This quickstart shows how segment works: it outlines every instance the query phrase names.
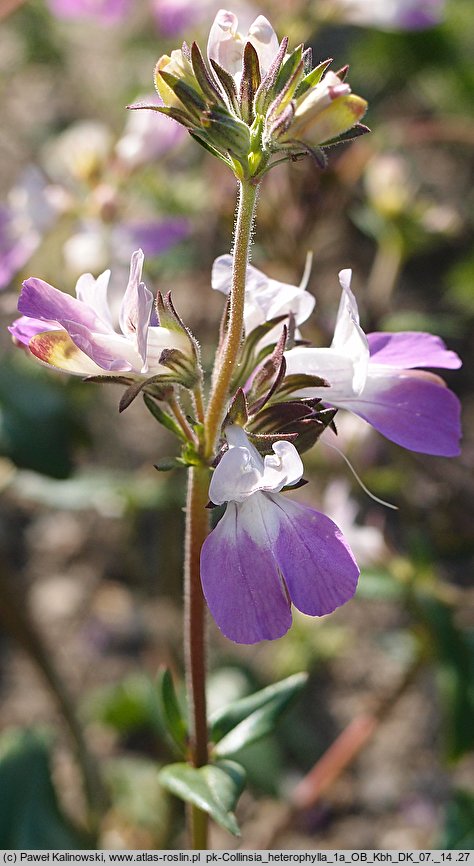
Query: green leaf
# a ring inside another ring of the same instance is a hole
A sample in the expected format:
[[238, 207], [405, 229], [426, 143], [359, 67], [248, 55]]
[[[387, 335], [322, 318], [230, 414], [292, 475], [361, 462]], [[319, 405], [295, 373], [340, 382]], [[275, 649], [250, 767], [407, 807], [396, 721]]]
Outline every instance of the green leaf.
[[50, 757], [51, 739], [44, 731], [11, 729], [0, 737], [0, 848], [8, 850], [34, 849], [38, 850], [55, 849], [82, 849], [91, 847], [84, 835], [80, 834], [61, 812], [51, 778]]
[[158, 675], [158, 694], [163, 718], [168, 732], [181, 752], [184, 753], [187, 737], [187, 724], [178, 701], [171, 674], [168, 668], [164, 668]]
[[453, 799], [447, 804], [445, 816], [445, 824], [443, 834], [436, 847], [440, 849], [451, 850], [472, 850], [474, 847], [474, 794], [470, 792], [461, 790], [454, 791]]
[[162, 409], [154, 399], [147, 394], [143, 394], [144, 401], [147, 408], [156, 420], [173, 433], [179, 437], [182, 441], [186, 441], [186, 438], [182, 430], [175, 420], [166, 412]]
[[292, 700], [303, 688], [307, 681], [307, 674], [301, 673], [291, 676], [280, 682], [269, 686], [247, 697], [238, 700], [213, 714], [210, 719], [211, 735], [213, 742], [217, 743], [214, 749], [214, 754], [220, 756], [232, 754], [248, 744], [268, 734], [274, 729], [276, 721]]
[[200, 768], [196, 768], [184, 763], [171, 764], [161, 770], [159, 774], [159, 780], [164, 787], [179, 798], [194, 805], [211, 816], [215, 822], [234, 835], [241, 835], [233, 810], [245, 784], [245, 771], [240, 765], [232, 761], [221, 761], [215, 764], [209, 764]]
[[185, 468], [185, 464], [179, 458], [173, 457], [165, 457], [159, 459], [154, 465], [155, 469], [160, 472], [167, 472], [176, 469], [181, 469]]

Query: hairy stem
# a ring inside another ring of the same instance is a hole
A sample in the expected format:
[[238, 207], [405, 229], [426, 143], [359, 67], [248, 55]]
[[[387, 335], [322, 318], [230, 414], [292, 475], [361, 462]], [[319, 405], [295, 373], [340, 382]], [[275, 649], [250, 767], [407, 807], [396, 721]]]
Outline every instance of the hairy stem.
[[233, 253], [233, 267], [228, 328], [223, 352], [219, 358], [219, 368], [214, 378], [214, 383], [207, 410], [205, 424], [206, 456], [209, 460], [213, 455], [227, 407], [229, 386], [236, 363], [242, 338], [245, 294], [246, 273], [249, 257], [254, 214], [258, 188], [252, 181], [241, 181]]
[[[200, 577], [200, 552], [209, 528], [207, 505], [210, 469], [200, 465], [189, 470], [186, 516], [185, 561], [185, 664], [190, 723], [190, 761], [194, 767], [204, 766], [208, 761], [208, 750], [205, 684], [205, 643], [204, 628], [205, 606]], [[241, 183], [233, 249], [233, 269], [228, 328], [223, 351], [216, 362], [212, 389], [206, 413], [203, 415], [202, 393], [195, 393], [195, 408], [204, 420], [205, 458], [210, 462], [213, 456], [223, 420], [226, 412], [229, 388], [242, 340], [246, 275], [258, 187], [249, 181]], [[207, 848], [208, 815], [193, 805], [188, 811], [192, 849], [197, 850]]]
[[178, 401], [174, 395], [173, 395], [168, 398], [168, 404], [175, 418], [185, 435], [187, 439], [197, 445], [197, 439], [195, 434], [188, 422], [184, 414]]
[[[185, 661], [187, 692], [189, 709], [190, 759], [193, 766], [198, 767], [204, 766], [208, 760], [208, 745], [205, 682], [206, 667], [205, 658], [205, 603], [200, 582], [200, 550], [208, 532], [208, 512], [205, 507], [208, 501], [209, 471], [206, 467], [193, 467], [188, 474], [188, 489], [186, 515], [185, 556]], [[191, 843], [193, 849], [205, 849], [207, 845], [207, 815], [194, 807], [189, 810]]]

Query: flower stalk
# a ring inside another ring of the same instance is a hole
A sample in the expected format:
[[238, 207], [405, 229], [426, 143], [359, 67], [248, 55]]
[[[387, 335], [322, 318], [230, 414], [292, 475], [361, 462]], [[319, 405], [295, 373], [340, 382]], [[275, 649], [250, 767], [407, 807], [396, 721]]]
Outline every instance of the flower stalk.
[[[209, 529], [207, 505], [210, 474], [206, 466], [190, 468], [188, 475], [188, 488], [186, 514], [184, 587], [185, 593], [184, 632], [186, 681], [189, 707], [190, 761], [194, 767], [204, 766], [208, 760], [208, 742], [205, 685], [206, 665], [205, 654], [205, 602], [201, 586], [200, 563], [201, 550]], [[245, 287], [258, 185], [250, 182], [241, 182], [234, 240], [233, 270], [229, 321], [225, 344], [204, 418], [205, 442], [205, 456], [208, 461], [212, 458], [227, 408], [229, 388], [241, 343], [243, 328]], [[189, 831], [192, 849], [198, 850], [207, 848], [207, 815], [195, 806], [188, 809]], [[195, 393], [200, 415], [203, 413], [202, 394]]]
[[251, 181], [242, 181], [240, 184], [238, 208], [235, 229], [233, 255], [233, 267], [228, 328], [225, 340], [224, 350], [219, 360], [219, 370], [214, 370], [213, 386], [205, 418], [205, 428], [206, 456], [209, 460], [213, 455], [227, 407], [228, 393], [242, 338], [244, 315], [246, 273], [249, 257], [255, 209], [258, 191], [258, 185]]
[[[208, 744], [205, 683], [206, 672], [205, 649], [205, 606], [200, 577], [200, 551], [209, 529], [208, 512], [205, 507], [208, 501], [209, 471], [206, 467], [194, 467], [189, 470], [186, 515], [184, 581], [184, 647], [186, 679], [189, 713], [189, 753], [190, 761], [194, 767], [204, 766], [208, 760]], [[189, 808], [191, 845], [192, 849], [205, 849], [207, 845], [207, 814], [193, 806]]]

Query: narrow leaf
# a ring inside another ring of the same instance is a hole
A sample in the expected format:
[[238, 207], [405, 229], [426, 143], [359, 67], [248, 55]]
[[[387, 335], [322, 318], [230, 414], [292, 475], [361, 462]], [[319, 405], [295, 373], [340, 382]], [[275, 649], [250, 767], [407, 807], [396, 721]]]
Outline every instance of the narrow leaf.
[[176, 694], [171, 674], [168, 668], [164, 668], [159, 672], [157, 685], [162, 715], [169, 733], [181, 752], [184, 753], [187, 737], [187, 725], [182, 713]]
[[227, 706], [216, 711], [210, 718], [211, 739], [217, 743], [226, 735], [255, 712], [269, 706], [271, 707], [275, 705], [284, 709], [288, 704], [304, 687], [308, 678], [307, 673], [298, 673], [265, 688], [253, 694], [233, 702]]
[[155, 399], [144, 392], [143, 397], [146, 407], [157, 421], [173, 433], [178, 436], [181, 440], [186, 441], [186, 438], [181, 428], [171, 416], [159, 406]]

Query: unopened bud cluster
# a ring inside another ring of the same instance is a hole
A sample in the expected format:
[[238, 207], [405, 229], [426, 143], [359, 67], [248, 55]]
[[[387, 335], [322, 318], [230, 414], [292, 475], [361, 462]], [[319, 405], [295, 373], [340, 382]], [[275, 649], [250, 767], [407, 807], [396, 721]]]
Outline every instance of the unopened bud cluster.
[[244, 38], [237, 30], [238, 22], [235, 14], [220, 10], [210, 31], [206, 62], [197, 44], [186, 45], [160, 58], [155, 68], [155, 86], [163, 102], [162, 106], [133, 106], [153, 109], [167, 115], [184, 126], [201, 145], [230, 166], [239, 179], [260, 177], [271, 165], [271, 157], [278, 153], [278, 161], [311, 153], [323, 167], [325, 158], [321, 148], [361, 134], [367, 130], [359, 122], [368, 107], [364, 99], [351, 93], [350, 87], [344, 80], [346, 68], [337, 73], [326, 71], [331, 61], [324, 61], [312, 69], [311, 49], [304, 50], [302, 44], [289, 53], [287, 37], [279, 44], [271, 24], [262, 15], [256, 19]]

